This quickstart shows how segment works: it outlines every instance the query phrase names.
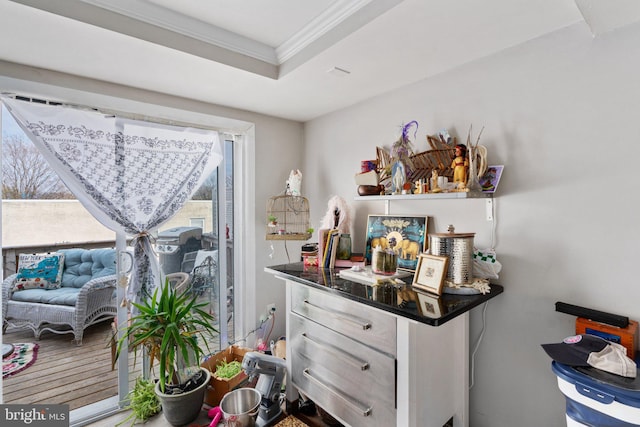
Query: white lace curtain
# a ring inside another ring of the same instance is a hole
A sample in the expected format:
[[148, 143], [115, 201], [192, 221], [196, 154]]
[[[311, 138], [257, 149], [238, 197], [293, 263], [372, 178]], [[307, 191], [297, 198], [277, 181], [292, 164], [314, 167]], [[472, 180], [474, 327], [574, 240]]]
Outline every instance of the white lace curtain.
[[54, 106], [25, 102], [3, 97], [1, 101], [69, 189], [92, 215], [105, 226], [112, 230], [133, 235], [134, 256], [132, 279], [127, 291], [127, 298], [137, 303], [143, 296], [150, 295], [160, 283], [161, 275], [157, 260], [153, 253], [149, 230], [156, 229], [175, 215], [219, 164], [222, 159], [222, 151], [217, 132], [162, 125], [62, 106]]

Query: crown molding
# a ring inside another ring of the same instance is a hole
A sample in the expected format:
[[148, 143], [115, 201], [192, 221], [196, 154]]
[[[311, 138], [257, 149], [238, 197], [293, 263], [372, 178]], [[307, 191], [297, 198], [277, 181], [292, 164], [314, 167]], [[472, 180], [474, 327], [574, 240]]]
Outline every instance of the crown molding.
[[279, 65], [283, 63], [326, 34], [348, 18], [373, 1], [373, 0], [338, 0], [333, 3], [321, 14], [311, 21], [291, 37], [275, 49], [275, 55]]
[[275, 49], [263, 43], [185, 15], [178, 14], [174, 11], [150, 2], [125, 0], [80, 0], [80, 1], [150, 24], [203, 41], [207, 43], [275, 65], [280, 65], [329, 32], [352, 15], [375, 0], [336, 0], [321, 14], [308, 23], [304, 27]]
[[244, 55], [275, 65], [279, 65], [273, 48], [260, 42], [222, 28], [176, 12], [156, 4], [142, 1], [120, 0], [80, 0], [80, 1], [159, 27]]
[[180, 13], [149, 1], [139, 0], [66, 0], [62, 2], [47, 0], [10, 0], [21, 4], [165, 46], [254, 73], [278, 79], [364, 25], [403, 0], [335, 0], [328, 8], [279, 46], [274, 48], [258, 41]]

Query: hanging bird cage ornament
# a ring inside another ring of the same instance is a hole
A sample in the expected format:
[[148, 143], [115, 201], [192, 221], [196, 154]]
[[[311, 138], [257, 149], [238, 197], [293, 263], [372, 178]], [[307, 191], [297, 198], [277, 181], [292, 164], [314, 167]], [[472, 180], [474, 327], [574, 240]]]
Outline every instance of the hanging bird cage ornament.
[[312, 235], [310, 225], [309, 203], [306, 197], [290, 195], [278, 195], [267, 200], [267, 225], [266, 240], [308, 240]]

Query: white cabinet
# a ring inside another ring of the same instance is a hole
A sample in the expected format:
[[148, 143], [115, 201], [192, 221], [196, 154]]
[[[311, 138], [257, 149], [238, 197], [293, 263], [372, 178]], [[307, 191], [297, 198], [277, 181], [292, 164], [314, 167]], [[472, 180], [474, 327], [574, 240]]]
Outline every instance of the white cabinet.
[[288, 312], [289, 337], [287, 342], [291, 364], [291, 383], [325, 410], [351, 426], [392, 426], [396, 420], [395, 397], [395, 317], [366, 307], [360, 304], [297, 284], [288, 287], [291, 294], [291, 306]]
[[455, 426], [468, 426], [468, 313], [463, 313], [440, 326], [436, 327], [390, 313], [362, 303], [279, 276], [286, 281], [287, 309], [287, 362], [289, 375], [286, 400], [291, 404], [297, 400], [298, 389], [326, 411], [347, 426], [443, 427], [451, 417]]

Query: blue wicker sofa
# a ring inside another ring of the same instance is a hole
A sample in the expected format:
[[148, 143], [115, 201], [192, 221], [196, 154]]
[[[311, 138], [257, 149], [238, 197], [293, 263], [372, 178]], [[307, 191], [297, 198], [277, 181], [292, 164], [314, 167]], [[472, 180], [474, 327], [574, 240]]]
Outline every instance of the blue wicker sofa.
[[[51, 256], [62, 254], [58, 261], [63, 267], [61, 273], [56, 271], [59, 282], [55, 284], [55, 279], [40, 284], [26, 273], [27, 269], [19, 267], [17, 273], [6, 278], [2, 285], [2, 304], [3, 334], [8, 327], [27, 328], [32, 329], [37, 340], [43, 331], [49, 331], [60, 334], [73, 332], [76, 343], [81, 345], [84, 331], [89, 326], [102, 321], [113, 319], [117, 311], [117, 304], [115, 296], [116, 282], [116, 253], [114, 249], [86, 249], [76, 248], [60, 250]], [[41, 262], [39, 272], [58, 262], [49, 258]]]

